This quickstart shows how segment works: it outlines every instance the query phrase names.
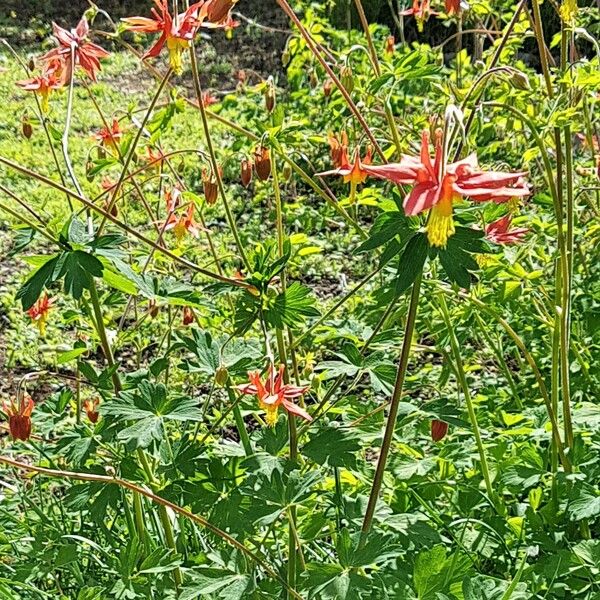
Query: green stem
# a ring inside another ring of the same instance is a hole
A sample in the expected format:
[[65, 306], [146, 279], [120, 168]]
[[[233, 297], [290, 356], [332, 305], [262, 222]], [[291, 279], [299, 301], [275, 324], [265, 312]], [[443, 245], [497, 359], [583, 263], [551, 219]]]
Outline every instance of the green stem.
[[494, 494], [486, 455], [472, 399], [461, 356], [459, 344], [452, 323], [444, 296], [441, 292], [437, 295], [439, 304], [449, 337], [459, 382], [462, 389], [469, 416], [480, 458], [481, 469], [485, 484], [487, 493], [491, 501], [494, 503]]
[[422, 273], [419, 273], [412, 287], [409, 308], [405, 327], [403, 343], [397, 371], [396, 380], [390, 403], [390, 407], [380, 454], [369, 497], [367, 509], [363, 521], [359, 545], [363, 546], [372, 527], [372, 523], [384, 476], [387, 461], [395, 429], [396, 421], [409, 361], [413, 335], [414, 335], [421, 287]]
[[236, 398], [229, 381], [227, 381], [226, 386], [229, 399], [233, 407], [233, 413], [241, 442], [247, 457], [251, 456], [254, 454], [250, 440], [239, 404], [236, 400]]
[[202, 123], [206, 143], [211, 162], [212, 171], [217, 183], [218, 189], [223, 202], [229, 226], [231, 230], [241, 259], [248, 274], [252, 270], [239, 234], [236, 223], [228, 202], [212, 141], [209, 124], [202, 96], [202, 91], [196, 57], [194, 45], [190, 43], [190, 54], [193, 82]]

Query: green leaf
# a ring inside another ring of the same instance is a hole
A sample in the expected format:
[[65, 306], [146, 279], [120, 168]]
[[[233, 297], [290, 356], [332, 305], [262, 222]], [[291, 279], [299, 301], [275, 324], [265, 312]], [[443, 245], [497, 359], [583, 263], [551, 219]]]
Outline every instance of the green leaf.
[[312, 434], [310, 440], [302, 449], [302, 454], [321, 465], [326, 465], [334, 467], [344, 467], [350, 469], [355, 469], [357, 454], [360, 449], [360, 443], [356, 432], [348, 429], [337, 427], [333, 424], [329, 424], [323, 428], [316, 434]]
[[88, 351], [88, 347], [79, 347], [62, 353], [58, 355], [57, 360], [57, 364], [63, 364], [67, 363], [83, 354]]
[[64, 276], [64, 291], [77, 299], [81, 298], [84, 289], [90, 289], [93, 281], [93, 277], [102, 277], [104, 267], [98, 258], [88, 253], [81, 250], [75, 250], [75, 251], [63, 254], [59, 259], [60, 269], [57, 279]]
[[20, 299], [23, 310], [27, 310], [32, 307], [39, 297], [44, 287], [54, 280], [53, 276], [59, 257], [58, 255], [53, 255], [48, 257], [46, 262], [34, 272], [18, 291], [16, 295], [16, 299]]
[[362, 253], [376, 248], [386, 243], [396, 236], [408, 231], [406, 218], [400, 211], [389, 211], [378, 215], [369, 233], [369, 238], [362, 243], [355, 251], [355, 253]]
[[419, 232], [412, 237], [407, 244], [400, 258], [397, 276], [394, 283], [395, 287], [395, 294], [398, 296], [408, 289], [422, 271], [429, 252], [429, 245], [425, 233]]
[[419, 598], [424, 597], [429, 587], [430, 580], [440, 573], [444, 566], [446, 555], [446, 551], [443, 545], [437, 545], [430, 550], [422, 551], [417, 557], [414, 568], [413, 577], [415, 590], [417, 591]]
[[597, 517], [600, 513], [600, 494], [588, 484], [580, 484], [574, 487], [573, 491], [572, 498], [567, 508], [567, 513], [573, 521], [578, 521]]
[[307, 317], [312, 317], [319, 316], [319, 312], [315, 307], [315, 301], [311, 294], [311, 290], [298, 282], [293, 282], [286, 290], [278, 295], [265, 312], [265, 318], [269, 324], [277, 328], [283, 329], [286, 325], [292, 327], [301, 325]]

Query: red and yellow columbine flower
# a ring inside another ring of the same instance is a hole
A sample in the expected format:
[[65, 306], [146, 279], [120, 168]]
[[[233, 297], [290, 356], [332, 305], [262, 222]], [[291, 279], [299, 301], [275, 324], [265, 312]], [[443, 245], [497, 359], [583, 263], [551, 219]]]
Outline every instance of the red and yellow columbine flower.
[[3, 408], [8, 417], [9, 432], [14, 440], [27, 441], [30, 437], [32, 428], [31, 415], [34, 408], [34, 403], [31, 397], [24, 392], [20, 397], [17, 404], [13, 401], [4, 403]]
[[174, 186], [174, 187], [165, 191], [165, 201], [167, 214], [170, 215], [180, 206], [181, 202], [182, 191], [179, 186]]
[[194, 218], [194, 214], [195, 206], [193, 202], [190, 202], [185, 213], [178, 218], [172, 211], [165, 226], [165, 230], [173, 230], [179, 244], [187, 232], [197, 239], [202, 228], [199, 225]]
[[215, 104], [219, 101], [217, 97], [209, 90], [207, 90], [202, 92], [202, 104], [205, 108]]
[[284, 383], [284, 376], [285, 366], [281, 364], [276, 375], [273, 364], [269, 364], [264, 383], [261, 379], [259, 371], [248, 372], [249, 383], [238, 386], [238, 390], [244, 394], [256, 395], [260, 406], [266, 413], [266, 421], [269, 426], [274, 426], [277, 421], [279, 407], [281, 406], [289, 413], [300, 417], [308, 421], [312, 420], [311, 416], [303, 409], [292, 402], [293, 399], [302, 396], [309, 387], [299, 387]]
[[49, 312], [53, 304], [53, 300], [49, 299], [48, 295], [44, 292], [33, 305], [27, 310], [27, 314], [32, 320], [38, 328], [41, 336], [44, 336]]
[[330, 154], [333, 164], [337, 168], [341, 168], [344, 163], [344, 159], [347, 155], [349, 143], [347, 133], [343, 130], [340, 135], [336, 136], [333, 132], [329, 132], [327, 136], [327, 140], [330, 147]]
[[226, 39], [233, 39], [233, 33], [234, 29], [235, 29], [241, 25], [240, 21], [235, 19], [230, 15], [226, 19], [222, 24], [225, 32]]
[[49, 106], [49, 98], [51, 91], [62, 87], [63, 85], [61, 73], [62, 69], [62, 63], [58, 60], [53, 60], [46, 64], [41, 74], [26, 80], [18, 81], [17, 85], [28, 91], [32, 91], [40, 95], [40, 99], [41, 109], [44, 113], [48, 112]]
[[169, 13], [168, 0], [154, 0], [156, 7], [150, 10], [154, 18], [148, 18], [136, 16], [123, 19], [126, 24], [126, 28], [132, 31], [147, 33], [160, 33], [159, 38], [149, 50], [145, 53], [144, 58], [150, 57], [154, 58], [158, 56], [166, 43], [169, 54], [170, 65], [174, 72], [179, 75], [183, 72], [182, 52], [189, 47], [197, 32], [207, 17], [206, 11], [208, 7], [204, 1], [194, 3], [183, 13], [173, 16]]
[[[347, 148], [342, 144], [339, 149], [335, 149], [335, 158], [334, 155], [334, 147], [330, 141], [331, 151], [334, 161], [339, 161], [339, 167], [335, 169], [318, 174], [319, 176], [334, 175], [342, 175], [344, 183], [350, 183], [354, 187], [359, 184], [364, 183], [370, 174], [370, 170], [372, 158], [372, 150], [370, 146], [368, 148], [364, 158], [360, 159], [360, 151], [357, 147], [354, 154], [353, 164], [350, 164], [348, 159]], [[339, 152], [339, 157], [336, 153]]]
[[87, 399], [83, 404], [83, 408], [86, 413], [87, 417], [92, 424], [96, 424], [99, 419], [99, 414], [97, 410], [101, 400], [97, 397], [93, 399]]
[[512, 244], [521, 242], [526, 234], [530, 231], [526, 228], [515, 228], [511, 229], [512, 215], [508, 214], [486, 226], [485, 233], [485, 237], [490, 241], [497, 244]]
[[89, 27], [87, 20], [84, 16], [75, 29], [67, 30], [53, 23], [53, 30], [54, 36], [59, 46], [45, 54], [41, 59], [45, 61], [53, 61], [57, 59], [63, 62], [65, 67], [62, 72], [62, 83], [68, 82], [71, 78], [74, 66], [79, 65], [89, 76], [92, 80], [96, 82], [96, 74], [101, 68], [100, 59], [106, 57], [110, 54], [98, 45], [88, 41]]
[[118, 119], [113, 119], [112, 125], [103, 127], [97, 132], [94, 136], [104, 147], [112, 151], [116, 151], [117, 146], [120, 142], [123, 135], [123, 131], [120, 127]]
[[445, 10], [448, 15], [459, 15], [461, 11], [461, 0], [445, 0]]
[[389, 180], [395, 183], [415, 186], [404, 200], [404, 209], [407, 216], [413, 216], [429, 210], [430, 212], [426, 228], [429, 242], [432, 246], [445, 247], [448, 239], [454, 234], [453, 204], [467, 197], [476, 202], [490, 201], [501, 203], [529, 195], [529, 190], [523, 178], [524, 172], [511, 172], [483, 171], [479, 169], [476, 154], [472, 154], [462, 160], [452, 163], [446, 164], [443, 155], [443, 147], [441, 131], [437, 134], [433, 161], [429, 154], [429, 133], [423, 131], [420, 157], [404, 156], [400, 162], [386, 165], [368, 167], [368, 173], [373, 176]]
[[412, 7], [401, 12], [400, 14], [404, 16], [413, 16], [416, 21], [419, 33], [423, 31], [424, 23], [428, 20], [431, 15], [436, 15], [437, 13], [430, 8], [430, 0], [413, 0]]

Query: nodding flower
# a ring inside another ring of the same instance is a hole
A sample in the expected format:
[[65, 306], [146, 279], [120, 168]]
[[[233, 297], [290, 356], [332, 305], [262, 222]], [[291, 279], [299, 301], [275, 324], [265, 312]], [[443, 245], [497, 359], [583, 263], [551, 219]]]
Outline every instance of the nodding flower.
[[430, 426], [431, 439], [435, 442], [441, 441], [446, 435], [448, 431], [449, 426], [447, 422], [436, 419], [432, 419]]
[[150, 57], [154, 58], [158, 56], [166, 44], [168, 50], [170, 65], [175, 74], [179, 75], [183, 72], [182, 52], [189, 47], [203, 21], [206, 17], [205, 11], [201, 13], [204, 2], [197, 2], [193, 4], [183, 13], [172, 16], [169, 11], [168, 0], [154, 0], [156, 7], [151, 9], [152, 18], [148, 18], [136, 16], [123, 19], [127, 29], [137, 32], [150, 33], [160, 33], [159, 38], [145, 54], [144, 58]]
[[53, 305], [53, 300], [49, 298], [47, 293], [45, 291], [32, 306], [27, 310], [27, 314], [38, 328], [41, 336], [45, 335], [46, 326], [48, 319], [49, 312]]
[[529, 229], [525, 228], [511, 228], [512, 216], [510, 213], [487, 225], [485, 229], [485, 237], [490, 241], [497, 244], [512, 244], [521, 242], [525, 236], [529, 233]]
[[335, 148], [330, 138], [331, 153], [335, 164], [336, 161], [339, 165], [336, 169], [317, 174], [318, 176], [337, 175], [342, 175], [344, 183], [349, 183], [353, 186], [364, 183], [370, 174], [370, 168], [372, 160], [372, 150], [370, 146], [367, 149], [365, 156], [361, 159], [360, 154], [360, 149], [356, 148], [354, 154], [353, 163], [350, 164], [347, 153], [347, 149], [343, 144], [339, 148]]
[[52, 49], [41, 58], [42, 61], [52, 62], [58, 60], [65, 66], [61, 71], [61, 79], [63, 84], [70, 81], [75, 66], [80, 66], [92, 80], [96, 82], [96, 73], [101, 70], [100, 59], [108, 56], [109, 52], [88, 40], [89, 32], [89, 25], [87, 19], [83, 16], [75, 29], [67, 30], [53, 23], [53, 34], [58, 44], [57, 48]]
[[31, 397], [25, 393], [21, 393], [17, 403], [13, 400], [4, 403], [3, 408], [8, 417], [9, 432], [14, 440], [26, 441], [30, 438], [32, 428], [31, 415], [34, 408], [34, 403]]
[[400, 14], [404, 16], [413, 16], [416, 21], [419, 33], [423, 31], [424, 23], [428, 20], [430, 16], [438, 14], [437, 12], [432, 10], [430, 6], [430, 0], [413, 0], [412, 7], [401, 12]]
[[102, 127], [94, 136], [105, 148], [112, 150], [116, 150], [117, 146], [120, 142], [123, 135], [123, 131], [120, 127], [118, 119], [113, 119], [112, 124], [109, 126]]
[[192, 324], [195, 320], [195, 314], [192, 308], [188, 306], [184, 306], [183, 309], [182, 323], [186, 326]]
[[388, 180], [394, 183], [414, 186], [403, 202], [404, 210], [407, 216], [414, 216], [426, 211], [430, 211], [426, 228], [430, 246], [445, 247], [449, 238], [455, 233], [453, 214], [453, 205], [466, 197], [476, 202], [492, 201], [496, 203], [503, 203], [527, 196], [530, 192], [523, 177], [525, 172], [485, 171], [479, 168], [476, 153], [456, 162], [447, 163], [444, 154], [443, 136], [441, 130], [437, 130], [435, 143], [433, 161], [429, 153], [429, 131], [424, 131], [422, 135], [420, 156], [416, 157], [404, 155], [399, 163], [368, 167], [368, 171], [370, 175]]
[[49, 109], [49, 99], [51, 91], [63, 87], [62, 75], [63, 65], [62, 61], [56, 59], [46, 63], [43, 68], [42, 72], [38, 75], [26, 80], [18, 81], [16, 84], [23, 89], [29, 91], [39, 94], [42, 113], [47, 113]]
[[277, 423], [279, 406], [282, 406], [289, 414], [298, 416], [308, 421], [312, 421], [312, 417], [302, 408], [296, 405], [292, 400], [301, 396], [305, 393], [308, 387], [300, 387], [284, 383], [285, 365], [280, 365], [276, 374], [273, 364], [270, 362], [264, 381], [262, 379], [259, 371], [248, 372], [249, 382], [236, 387], [243, 394], [256, 395], [260, 408], [264, 410], [266, 414], [265, 418], [267, 425], [272, 427]]
[[462, 4], [461, 0], [445, 0], [445, 10], [448, 15], [459, 15], [462, 8], [461, 4]]
[[165, 225], [165, 230], [167, 231], [172, 229], [174, 233], [179, 244], [187, 233], [198, 239], [202, 227], [195, 221], [194, 216], [195, 206], [193, 202], [189, 202], [185, 213], [178, 218], [173, 211], [170, 214]]
[[327, 140], [330, 147], [330, 154], [333, 164], [336, 168], [340, 168], [343, 166], [344, 158], [347, 154], [349, 144], [347, 132], [343, 131], [337, 137], [333, 132], [329, 132], [327, 136]]

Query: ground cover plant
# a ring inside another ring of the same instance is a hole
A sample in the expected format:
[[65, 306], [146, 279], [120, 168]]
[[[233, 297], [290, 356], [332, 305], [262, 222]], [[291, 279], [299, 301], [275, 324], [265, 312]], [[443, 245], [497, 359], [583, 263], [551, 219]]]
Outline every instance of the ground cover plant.
[[[244, 16], [245, 0], [153, 1], [137, 14], [118, 20], [92, 3], [78, 22], [46, 24], [36, 44], [16, 47], [2, 41], [0, 92], [4, 108], [0, 133], [0, 485], [0, 596], [4, 598], [219, 598], [499, 600], [600, 598], [600, 367], [600, 226], [600, 82], [597, 4], [571, 0], [389, 2], [392, 27], [369, 22], [371, 3], [276, 0], [271, 9], [285, 25], [270, 26]], [[244, 32], [257, 53], [272, 35], [285, 36], [279, 70], [234, 68], [236, 59], [213, 49]], [[446, 27], [443, 42], [430, 43], [428, 31]]]

